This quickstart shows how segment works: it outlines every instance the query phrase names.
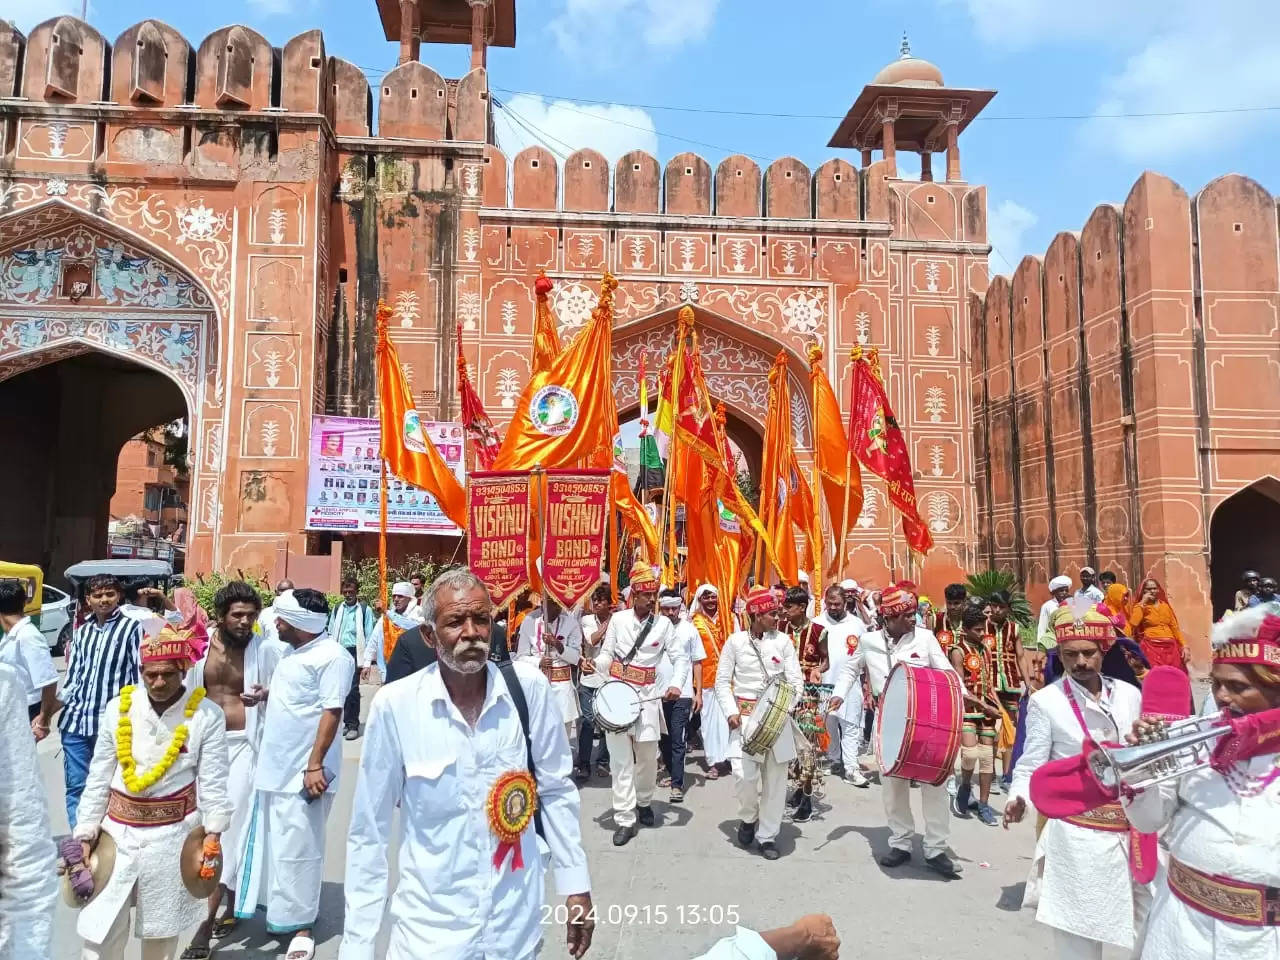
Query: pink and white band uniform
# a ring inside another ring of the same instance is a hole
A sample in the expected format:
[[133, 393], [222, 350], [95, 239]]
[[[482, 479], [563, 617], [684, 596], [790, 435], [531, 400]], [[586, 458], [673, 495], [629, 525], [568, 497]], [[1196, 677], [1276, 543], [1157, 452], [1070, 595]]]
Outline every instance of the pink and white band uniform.
[[[544, 656], [549, 656], [552, 663], [550, 681], [553, 694], [553, 700], [562, 719], [568, 740], [573, 742], [575, 724], [580, 715], [577, 691], [570, 670], [580, 662], [583, 640], [580, 618], [574, 612], [562, 610], [549, 622], [544, 619], [540, 608], [524, 618], [520, 626], [515, 657], [529, 661], [537, 668]], [[562, 653], [546, 642], [550, 638], [559, 640], [565, 646]]]
[[[1209, 767], [1144, 790], [1124, 802], [1132, 825], [1143, 831], [1161, 830], [1170, 857], [1155, 881], [1156, 893], [1142, 953], [1143, 960], [1274, 960], [1280, 956], [1280, 752], [1275, 751], [1238, 762], [1226, 776]], [[1280, 675], [1280, 618], [1261, 607], [1234, 614], [1214, 628], [1215, 663], [1249, 664]], [[1171, 888], [1170, 878], [1175, 870], [1183, 879], [1179, 886], [1188, 891], [1200, 886], [1222, 905], [1259, 905], [1271, 922], [1253, 925], [1242, 915], [1231, 918], [1222, 910], [1211, 912], [1190, 902]], [[1254, 888], [1250, 893], [1228, 890], [1233, 885]], [[1220, 879], [1206, 881], [1203, 874]]]

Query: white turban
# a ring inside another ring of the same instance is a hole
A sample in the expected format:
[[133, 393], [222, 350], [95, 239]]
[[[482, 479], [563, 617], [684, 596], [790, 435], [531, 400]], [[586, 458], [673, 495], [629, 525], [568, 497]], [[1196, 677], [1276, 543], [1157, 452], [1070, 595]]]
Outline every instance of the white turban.
[[661, 608], [679, 608], [683, 606], [683, 599], [677, 594], [673, 595], [663, 595], [658, 598], [658, 606]]
[[718, 589], [713, 585], [709, 583], [704, 583], [698, 587], [694, 594], [694, 599], [698, 600], [705, 594], [709, 594], [718, 597]]
[[841, 581], [839, 585], [840, 589], [844, 591], [849, 591], [858, 589], [858, 583], [852, 579], [846, 579]]
[[306, 633], [318, 635], [326, 631], [328, 620], [328, 613], [315, 612], [302, 608], [294, 597], [294, 591], [290, 590], [281, 594], [274, 603], [274, 608], [277, 618]]
[[396, 582], [392, 588], [391, 593], [392, 597], [403, 597], [411, 599], [414, 598], [415, 594], [412, 584], [408, 582]]
[[1059, 589], [1069, 589], [1072, 585], [1072, 581], [1070, 577], [1064, 575], [1060, 575], [1053, 578], [1049, 581], [1048, 587], [1051, 593]]

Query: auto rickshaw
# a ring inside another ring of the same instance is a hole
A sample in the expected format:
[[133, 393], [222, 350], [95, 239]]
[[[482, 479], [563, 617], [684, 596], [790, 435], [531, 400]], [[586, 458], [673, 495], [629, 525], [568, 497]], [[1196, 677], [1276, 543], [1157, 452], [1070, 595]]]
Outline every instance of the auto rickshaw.
[[64, 575], [71, 585], [77, 608], [75, 620], [77, 626], [88, 615], [85, 603], [85, 585], [90, 578], [104, 574], [116, 577], [124, 589], [124, 602], [135, 603], [139, 588], [152, 587], [167, 591], [173, 575], [172, 566], [166, 561], [142, 559], [105, 559], [84, 561], [67, 568]]
[[39, 566], [0, 561], [0, 581], [16, 580], [24, 584], [26, 592], [26, 601], [24, 607], [24, 614], [29, 617], [35, 626], [40, 627], [40, 618], [43, 601], [43, 572]]

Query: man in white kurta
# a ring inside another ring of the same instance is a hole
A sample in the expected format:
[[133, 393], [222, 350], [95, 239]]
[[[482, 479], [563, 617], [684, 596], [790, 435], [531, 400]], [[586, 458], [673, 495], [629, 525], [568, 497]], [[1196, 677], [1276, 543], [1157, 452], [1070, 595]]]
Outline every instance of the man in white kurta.
[[310, 956], [314, 950], [313, 928], [318, 913], [325, 852], [326, 823], [341, 771], [341, 741], [336, 736], [347, 694], [354, 678], [355, 663], [350, 654], [326, 633], [328, 605], [324, 595], [315, 590], [299, 589], [281, 594], [275, 605], [279, 637], [288, 645], [273, 674], [255, 777], [254, 812], [238, 885], [237, 918], [250, 918], [258, 906], [265, 905], [268, 932], [278, 935], [294, 934], [287, 951], [288, 960]]
[[[839, 708], [828, 710], [826, 727], [829, 739], [828, 754], [832, 775], [841, 777], [855, 787], [866, 788], [870, 783], [861, 771], [858, 759], [862, 748], [863, 722], [862, 698], [852, 691]], [[824, 593], [824, 611], [813, 620], [825, 628], [827, 637], [828, 667], [822, 678], [822, 683], [835, 687], [847, 661], [866, 632], [866, 627], [860, 618], [848, 611], [844, 590], [837, 584], [831, 584]]]
[[573, 743], [574, 725], [580, 715], [577, 691], [573, 682], [573, 668], [580, 661], [583, 639], [581, 626], [578, 616], [564, 610], [552, 600], [546, 600], [548, 617], [544, 619], [542, 610], [535, 610], [525, 617], [520, 627], [515, 658], [529, 661], [546, 675], [552, 686], [553, 696], [564, 724], [568, 740]]
[[747, 599], [747, 611], [751, 619], [750, 630], [733, 633], [726, 641], [717, 668], [715, 694], [730, 728], [729, 754], [736, 779], [739, 814], [738, 842], [746, 847], [757, 841], [764, 858], [774, 861], [780, 856], [775, 843], [785, 808], [788, 764], [797, 757], [791, 722], [785, 723], [776, 742], [761, 754], [753, 756], [742, 749], [743, 731], [761, 696], [773, 681], [780, 679], [793, 689], [793, 710], [803, 694], [803, 679], [796, 651], [789, 637], [776, 629], [777, 598], [768, 588], [754, 587]]
[[0, 957], [43, 958], [50, 956], [54, 910], [57, 893], [54, 847], [49, 822], [48, 805], [38, 766], [36, 747], [28, 722], [24, 682], [13, 667], [0, 662], [0, 769], [5, 777], [0, 783], [0, 916]]
[[[612, 615], [600, 651], [590, 669], [633, 686], [640, 701], [640, 717], [627, 731], [605, 733], [611, 761], [615, 831], [612, 843], [622, 846], [637, 834], [636, 822], [652, 827], [657, 822], [650, 803], [656, 786], [657, 756], [662, 723], [661, 699], [678, 699], [682, 682], [690, 667], [687, 656], [674, 647], [674, 629], [669, 619], [657, 615], [654, 608], [658, 584], [652, 569], [640, 561], [632, 569], [630, 587], [631, 608]], [[673, 675], [670, 686], [664, 691], [658, 688], [657, 670], [669, 648]]]
[[[185, 687], [182, 675], [191, 667], [189, 639], [168, 628], [143, 641], [141, 656], [142, 687], [127, 686], [106, 706], [72, 836], [93, 847], [103, 830], [114, 839], [117, 850], [115, 866], [105, 887], [79, 914], [76, 931], [84, 940], [82, 960], [122, 960], [129, 935], [129, 906], [135, 906], [135, 932], [142, 940], [142, 960], [172, 960], [176, 955], [179, 934], [205, 916], [206, 902], [191, 896], [183, 883], [180, 852], [191, 830], [202, 825], [208, 834], [220, 835], [228, 825], [230, 810], [226, 789], [228, 765], [223, 711], [204, 698], [202, 689]], [[153, 784], [136, 791], [128, 785], [117, 753], [123, 748], [134, 759], [138, 778], [160, 768], [161, 774]], [[186, 738], [171, 766], [165, 757], [180, 726], [186, 728]], [[120, 743], [122, 714], [129, 719], [129, 743]]]
[[[1149, 885], [1136, 883], [1130, 874], [1130, 828], [1119, 802], [1102, 806], [1076, 817], [1048, 820], [1038, 838], [1023, 906], [1037, 906], [1036, 920], [1053, 928], [1057, 955], [1064, 960], [1102, 960], [1104, 943], [1132, 950], [1138, 942], [1151, 897]], [[1030, 696], [1024, 750], [1014, 770], [1010, 798], [1005, 811], [1006, 823], [1020, 821], [1029, 803], [1031, 775], [1046, 762], [1080, 754], [1087, 743], [1121, 742], [1141, 713], [1141, 692], [1134, 686], [1100, 674], [1104, 647], [1115, 634], [1110, 622], [1099, 613], [1077, 613], [1069, 606], [1056, 613], [1052, 624], [1065, 676]]]
[[[544, 884], [548, 858], [557, 893], [567, 898], [564, 913], [590, 913], [589, 876], [579, 828], [580, 798], [571, 778], [572, 760], [551, 686], [535, 664], [516, 660], [510, 667], [528, 705], [528, 742], [503, 669], [488, 659], [493, 609], [485, 586], [462, 568], [445, 573], [430, 586], [423, 607], [433, 618], [426, 628], [439, 661], [382, 689], [372, 703], [357, 782], [347, 848], [345, 925], [340, 960], [472, 960], [478, 958], [520, 960], [537, 955], [552, 924], [544, 923]], [[491, 826], [488, 810], [503, 779], [528, 770], [531, 759], [545, 841], [528, 822], [513, 841], [519, 847], [518, 868]], [[374, 950], [389, 896], [389, 851], [398, 807], [400, 835], [394, 893], [390, 895], [390, 939], [385, 953]], [[584, 932], [580, 923], [570, 931], [571, 938]]]
[[[1144, 960], [1274, 960], [1280, 956], [1280, 754], [1272, 745], [1244, 751], [1235, 763], [1200, 770], [1142, 791], [1124, 803], [1133, 828], [1149, 832], [1161, 830], [1169, 858], [1161, 871], [1141, 955]], [[1229, 717], [1245, 717], [1280, 708], [1280, 618], [1264, 609], [1255, 608], [1232, 615], [1214, 627], [1214, 704]], [[1271, 726], [1272, 740], [1280, 728]]]
[[[884, 630], [865, 634], [843, 666], [830, 702], [831, 709], [838, 709], [851, 698], [861, 698], [860, 683], [863, 672], [867, 672], [874, 701], [878, 702], [893, 666], [902, 663], [954, 672], [954, 668], [943, 652], [934, 634], [915, 623], [918, 599], [912, 591], [893, 585], [883, 592], [878, 610], [884, 619]], [[950, 830], [949, 798], [946, 787], [920, 783], [918, 788], [925, 825], [923, 844], [926, 867], [952, 879], [959, 875], [947, 853]], [[883, 867], [898, 867], [910, 861], [915, 827], [910, 804], [912, 792], [910, 780], [883, 775], [881, 784], [884, 807], [890, 832], [890, 852], [878, 860]]]
[[729, 772], [728, 755], [729, 731], [726, 719], [714, 694], [715, 677], [725, 638], [720, 619], [720, 600], [717, 588], [710, 584], [701, 584], [693, 597], [694, 611], [690, 621], [697, 631], [701, 640], [705, 658], [701, 664], [702, 686], [705, 693], [697, 725], [702, 740], [708, 780], [714, 780]]

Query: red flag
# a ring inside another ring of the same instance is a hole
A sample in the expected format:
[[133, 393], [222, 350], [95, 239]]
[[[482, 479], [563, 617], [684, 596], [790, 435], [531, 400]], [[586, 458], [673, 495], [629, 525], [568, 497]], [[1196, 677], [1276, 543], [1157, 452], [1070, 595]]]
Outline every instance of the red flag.
[[457, 374], [462, 422], [472, 442], [479, 469], [487, 471], [491, 469], [501, 443], [498, 433], [470, 379], [467, 362], [462, 347], [462, 325], [460, 321], [457, 326], [458, 341]]
[[920, 520], [914, 489], [910, 459], [905, 440], [892, 411], [881, 378], [877, 349], [873, 348], [865, 355], [860, 347], [855, 347], [852, 354], [853, 377], [849, 440], [853, 453], [863, 465], [886, 481], [890, 501], [902, 515], [903, 532], [909, 546], [918, 553], [927, 554], [934, 544], [925, 524]]

